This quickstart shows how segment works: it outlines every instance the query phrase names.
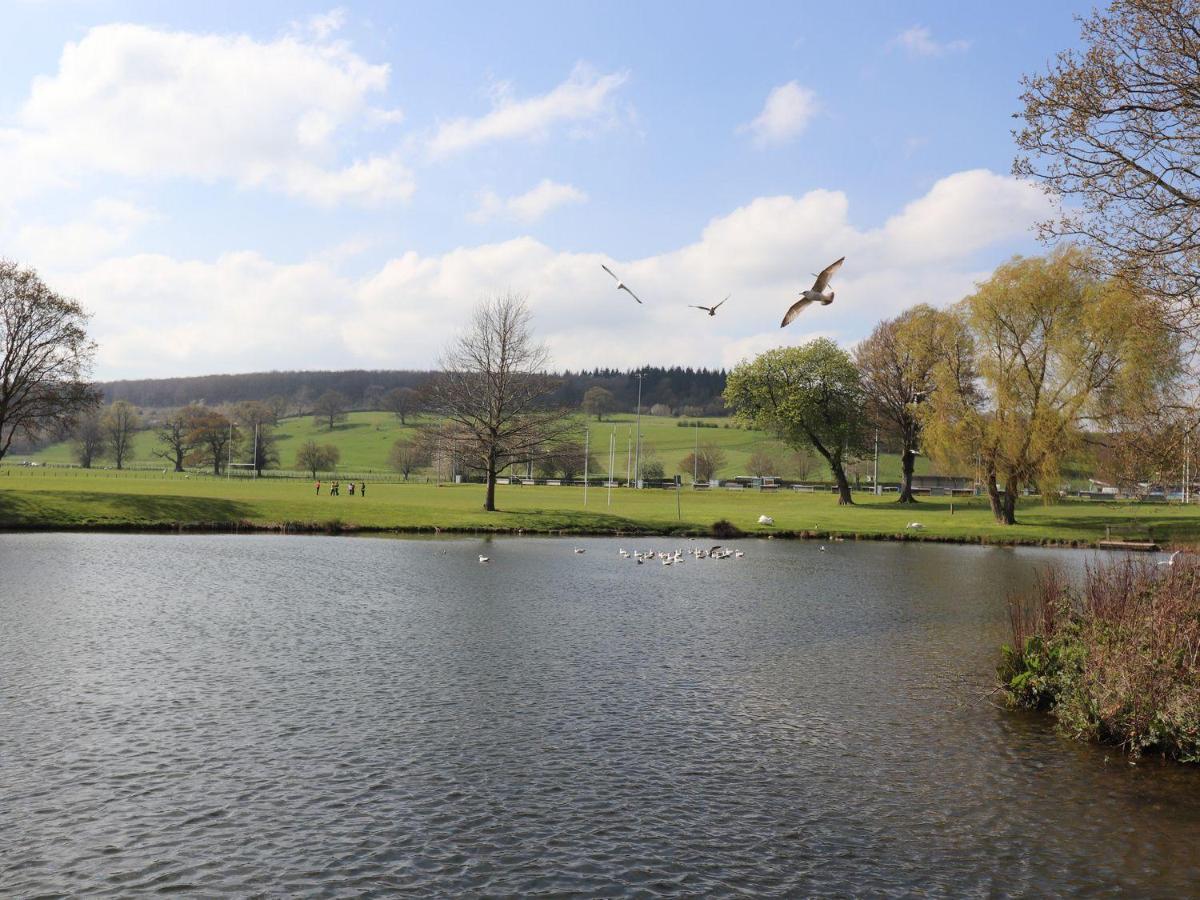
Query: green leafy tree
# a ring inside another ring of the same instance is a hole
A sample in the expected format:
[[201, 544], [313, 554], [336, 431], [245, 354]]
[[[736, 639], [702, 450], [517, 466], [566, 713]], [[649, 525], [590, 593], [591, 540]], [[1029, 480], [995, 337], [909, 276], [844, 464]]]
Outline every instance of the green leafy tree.
[[798, 347], [777, 348], [739, 365], [729, 374], [724, 396], [741, 420], [772, 434], [795, 450], [812, 448], [826, 460], [836, 480], [840, 504], [852, 504], [853, 500], [845, 469], [846, 462], [863, 449], [863, 434], [866, 417], [864, 393], [858, 370], [849, 354], [828, 339], [820, 338]]

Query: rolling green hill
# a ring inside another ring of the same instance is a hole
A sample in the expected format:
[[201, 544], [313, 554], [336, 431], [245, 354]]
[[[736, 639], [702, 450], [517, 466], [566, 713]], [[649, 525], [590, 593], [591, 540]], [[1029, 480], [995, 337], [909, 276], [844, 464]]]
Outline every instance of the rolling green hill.
[[[337, 445], [341, 453], [340, 470], [357, 472], [389, 471], [389, 452], [399, 437], [416, 432], [416, 424], [401, 425], [392, 414], [384, 412], [355, 412], [331, 431], [308, 416], [284, 419], [276, 430], [281, 468], [293, 469], [298, 448], [308, 440]], [[668, 478], [676, 472], [681, 460], [691, 453], [698, 439], [701, 444], [716, 444], [726, 455], [726, 461], [717, 474], [722, 479], [748, 474], [748, 458], [757, 450], [766, 450], [782, 462], [789, 457], [785, 447], [762, 432], [740, 428], [730, 419], [705, 419], [718, 427], [680, 427], [677, 419], [642, 415], [641, 426], [644, 457], [660, 459]], [[616, 474], [624, 479], [636, 429], [634, 415], [616, 415], [602, 422], [580, 419], [580, 427], [589, 429], [595, 473], [603, 473], [607, 466], [610, 435], [616, 434]], [[153, 454], [158, 445], [152, 431], [143, 431], [136, 436], [129, 466], [166, 466], [166, 462]], [[45, 463], [72, 463], [71, 444], [62, 441], [29, 456], [5, 460], [14, 462], [27, 458]], [[898, 480], [900, 472], [898, 455], [880, 453], [880, 478], [886, 482]], [[814, 455], [807, 480], [826, 480], [831, 477], [824, 463]], [[864, 480], [871, 470], [870, 460], [858, 466]], [[926, 459], [918, 459], [917, 472], [929, 471]], [[786, 465], [781, 475], [795, 477]]]

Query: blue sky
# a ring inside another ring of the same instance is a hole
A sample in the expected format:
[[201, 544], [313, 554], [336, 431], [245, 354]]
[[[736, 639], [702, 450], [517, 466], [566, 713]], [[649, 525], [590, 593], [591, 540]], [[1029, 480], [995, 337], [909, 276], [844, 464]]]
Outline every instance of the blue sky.
[[[559, 365], [727, 364], [771, 346], [825, 334], [849, 346], [883, 317], [916, 302], [951, 303], [1011, 253], [1035, 251], [1028, 227], [1047, 210], [1040, 194], [1008, 177], [1019, 79], [1076, 41], [1079, 3], [648, 4], [640, 3], [411, 4], [135, 3], [94, 0], [8, 0], [0, 40], [0, 166], [10, 174], [0, 205], [0, 253], [29, 264], [92, 310], [101, 379], [288, 367], [428, 367], [479, 298], [504, 289], [526, 294]], [[777, 321], [810, 272], [846, 253], [834, 306], [809, 311], [782, 333]], [[613, 290], [598, 262], [615, 266], [648, 302], [641, 309]], [[686, 307], [734, 296], [716, 321]]]

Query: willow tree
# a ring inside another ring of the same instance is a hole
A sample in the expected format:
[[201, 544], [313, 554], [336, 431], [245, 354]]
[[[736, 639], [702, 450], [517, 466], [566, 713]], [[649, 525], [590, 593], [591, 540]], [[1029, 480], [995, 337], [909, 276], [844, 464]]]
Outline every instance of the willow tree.
[[1088, 247], [1101, 272], [1129, 280], [1161, 300], [1180, 326], [1200, 324], [1200, 146], [1200, 0], [1117, 0], [1081, 19], [1080, 49], [1062, 51], [1044, 72], [1024, 78], [1022, 126], [1015, 135], [1022, 154], [1014, 164], [1015, 173], [1041, 184], [1054, 198], [1066, 201], [1059, 216], [1042, 224], [1045, 237], [1064, 237]]
[[958, 354], [945, 353], [935, 372], [937, 386], [923, 410], [926, 449], [941, 463], [978, 463], [996, 521], [1014, 525], [1017, 496], [1023, 488], [1037, 486], [1047, 493], [1056, 488], [1064, 459], [1080, 448], [1085, 435], [1173, 367], [1179, 355], [1155, 305], [1120, 282], [1095, 278], [1080, 251], [1068, 248], [1040, 258], [1017, 258], [1001, 266], [955, 309]]
[[868, 410], [874, 422], [897, 439], [901, 447], [902, 481], [898, 503], [916, 503], [912, 488], [915, 460], [920, 445], [921, 429], [920, 405], [930, 398], [936, 386], [935, 369], [950, 348], [942, 346], [948, 341], [953, 341], [957, 332], [946, 314], [926, 305], [918, 305], [891, 319], [880, 322], [869, 336], [856, 347], [855, 356], [868, 400]]
[[837, 483], [840, 506], [854, 503], [844, 466], [846, 462], [864, 448], [865, 397], [859, 373], [850, 355], [828, 339], [820, 338], [798, 347], [776, 348], [738, 365], [728, 375], [724, 398], [741, 420], [770, 433], [798, 452], [813, 449], [825, 459]]
[[526, 460], [539, 448], [555, 445], [576, 429], [570, 411], [551, 403], [560, 382], [547, 374], [550, 362], [548, 349], [534, 338], [530, 312], [522, 296], [509, 293], [479, 303], [463, 333], [443, 353], [439, 371], [429, 384], [428, 395], [430, 410], [441, 416], [455, 435], [455, 454], [479, 467], [486, 480], [485, 510], [494, 512], [497, 473], [515, 461]]

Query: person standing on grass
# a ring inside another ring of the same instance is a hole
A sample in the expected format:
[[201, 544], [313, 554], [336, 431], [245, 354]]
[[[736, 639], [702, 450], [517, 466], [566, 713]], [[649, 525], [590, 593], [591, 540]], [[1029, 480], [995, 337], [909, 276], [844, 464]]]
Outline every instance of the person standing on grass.
[[354, 496], [355, 490], [355, 482], [351, 481], [348, 487], [348, 492], [349, 496]]
[[359, 492], [360, 497], [365, 497], [366, 485], [364, 481], [360, 483]]
[[321, 487], [321, 483], [318, 479], [318, 481], [316, 481], [316, 495], [319, 496], [320, 494]]

